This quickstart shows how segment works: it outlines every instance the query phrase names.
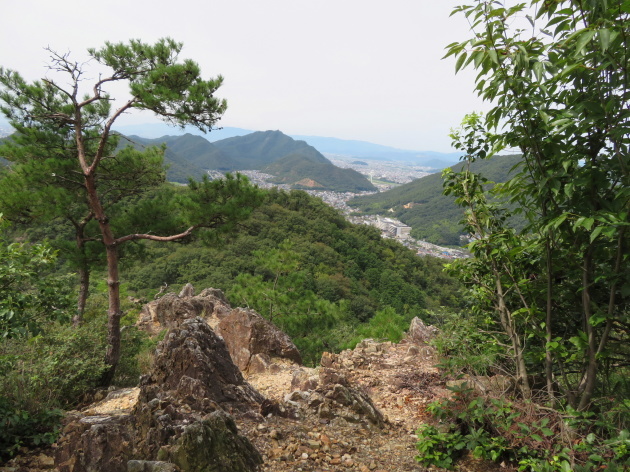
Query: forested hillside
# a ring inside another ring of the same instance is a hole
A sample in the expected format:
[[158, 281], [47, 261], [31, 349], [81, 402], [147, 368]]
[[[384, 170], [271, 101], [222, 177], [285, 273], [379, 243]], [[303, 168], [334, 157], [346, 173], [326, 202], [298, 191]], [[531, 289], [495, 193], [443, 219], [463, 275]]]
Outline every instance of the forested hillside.
[[131, 145], [138, 149], [150, 146], [165, 146], [165, 163], [167, 167], [167, 181], [186, 183], [189, 177], [199, 180], [206, 170], [217, 170], [222, 172], [240, 170], [262, 170], [275, 176], [274, 183], [281, 183], [298, 188], [312, 188], [344, 192], [357, 192], [375, 190], [374, 186], [361, 174], [351, 169], [343, 169], [335, 166], [318, 151], [303, 141], [297, 141], [279, 131], [265, 131], [225, 139], [212, 143], [200, 136], [189, 134], [181, 136], [166, 136], [149, 140], [138, 136], [123, 137], [119, 146]]
[[[435, 173], [387, 191], [371, 195], [356, 197], [348, 202], [350, 206], [369, 214], [385, 214], [392, 215], [412, 227], [411, 237], [443, 245], [459, 245], [462, 232], [462, 226], [460, 222], [464, 214], [463, 208], [457, 206], [453, 198], [443, 194], [443, 179], [441, 173]], [[492, 182], [506, 182], [511, 170], [519, 161], [521, 157], [512, 155], [496, 156], [491, 159], [478, 161], [471, 164], [471, 171], [480, 173]], [[462, 169], [465, 164], [461, 163], [450, 168], [457, 172]]]
[[128, 257], [124, 263], [123, 276], [129, 293], [151, 297], [164, 284], [175, 290], [189, 282], [198, 287], [213, 287], [223, 289], [235, 306], [250, 306], [276, 323], [290, 334], [309, 362], [315, 362], [324, 350], [337, 350], [359, 340], [361, 334], [387, 338], [391, 335], [398, 336], [414, 315], [430, 319], [432, 310], [460, 306], [461, 302], [457, 295], [457, 284], [442, 272], [442, 263], [436, 259], [419, 257], [395, 241], [383, 240], [375, 228], [350, 224], [335, 210], [302, 191], [284, 192], [270, 189], [266, 196], [264, 205], [223, 244], [218, 247], [204, 245], [202, 241], [192, 241], [186, 244], [171, 245], [143, 243], [143, 259]]
[[323, 161], [319, 158], [320, 154], [316, 151], [312, 153], [292, 153], [274, 162], [262, 170], [274, 176], [270, 181], [276, 184], [287, 184], [295, 188], [304, 188], [320, 190], [328, 190], [338, 192], [354, 192], [373, 191], [377, 189], [362, 174], [352, 169], [346, 169], [335, 166], [327, 160]]

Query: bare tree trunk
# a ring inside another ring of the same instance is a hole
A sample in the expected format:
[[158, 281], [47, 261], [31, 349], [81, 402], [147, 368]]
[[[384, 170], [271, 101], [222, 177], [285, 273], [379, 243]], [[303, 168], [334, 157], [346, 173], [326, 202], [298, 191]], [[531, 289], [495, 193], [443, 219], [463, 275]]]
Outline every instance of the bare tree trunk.
[[117, 365], [119, 361], [121, 352], [120, 348], [121, 342], [120, 321], [122, 314], [120, 306], [120, 302], [118, 260], [118, 253], [116, 243], [106, 245], [107, 259], [107, 266], [108, 276], [107, 280], [109, 305], [108, 310], [108, 346], [106, 354], [106, 362], [109, 368], [103, 379], [105, 384], [110, 384], [113, 379]]
[[588, 409], [596, 384], [596, 379], [598, 367], [597, 356], [597, 343], [595, 329], [591, 323], [592, 312], [591, 307], [590, 287], [592, 267], [592, 245], [590, 245], [585, 256], [582, 275], [582, 301], [585, 325], [588, 345], [587, 352], [587, 365], [581, 382], [578, 388], [580, 399], [577, 409], [581, 411]]
[[521, 341], [515, 328], [513, 318], [505, 303], [503, 287], [498, 270], [494, 268], [494, 274], [497, 294], [498, 310], [503, 327], [511, 341], [516, 363], [517, 378], [520, 384], [523, 396], [527, 399], [531, 398], [531, 389], [529, 383], [527, 368], [525, 362]]

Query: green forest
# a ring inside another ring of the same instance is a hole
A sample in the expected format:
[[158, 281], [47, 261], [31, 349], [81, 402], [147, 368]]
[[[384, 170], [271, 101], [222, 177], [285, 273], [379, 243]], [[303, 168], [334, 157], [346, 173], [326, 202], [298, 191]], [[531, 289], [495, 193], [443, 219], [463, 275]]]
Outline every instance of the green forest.
[[[51, 444], [57, 439], [63, 410], [78, 406], [87, 393], [99, 387], [135, 385], [150, 364], [157, 341], [134, 328], [139, 306], [128, 297], [152, 299], [162, 287], [176, 290], [185, 284], [223, 289], [233, 306], [250, 306], [292, 336], [308, 365], [315, 365], [323, 352], [350, 348], [363, 338], [398, 341], [414, 316], [440, 327], [433, 342], [443, 377], [450, 380], [452, 395], [427, 406], [431, 417], [417, 428], [417, 461], [424, 467], [456, 468], [458, 459], [470, 457], [523, 471], [613, 471], [630, 469], [630, 264], [630, 77], [630, 1], [532, 1], [511, 6], [495, 0], [477, 0], [454, 9], [471, 24], [470, 39], [448, 45], [446, 56], [454, 59], [456, 72], [467, 67], [477, 72], [475, 92], [490, 105], [486, 114], [471, 113], [451, 132], [452, 146], [463, 154], [461, 165], [443, 171], [437, 190], [424, 198], [400, 189], [398, 197], [378, 203], [365, 201], [365, 211], [413, 202], [420, 208], [434, 198], [454, 208], [452, 220], [435, 222], [425, 237], [450, 238], [456, 225], [472, 239], [467, 248], [472, 256], [449, 263], [416, 255], [396, 242], [382, 239], [374, 228], [351, 225], [340, 213], [302, 191], [260, 190], [239, 173], [214, 181], [204, 178], [180, 186], [166, 182], [164, 146], [126, 147], [111, 129], [121, 114], [145, 110], [171, 124], [211, 131], [226, 110], [227, 102], [216, 95], [224, 78], [203, 78], [196, 62], [178, 58], [183, 45], [167, 38], [148, 45], [136, 39], [88, 50], [93, 61], [109, 71], [84, 90], [85, 68], [65, 54], [51, 52], [49, 70], [59, 73], [31, 83], [15, 71], [0, 67], [0, 109], [16, 131], [0, 144], [4, 164], [0, 174], [0, 460], [10, 458], [23, 448]], [[106, 89], [115, 82], [127, 85], [130, 99], [116, 103]], [[503, 390], [475, 388], [485, 379], [502, 379]], [[488, 163], [504, 170], [504, 179], [484, 173]], [[518, 153], [517, 163], [498, 155]]]
[[[453, 198], [442, 193], [443, 179], [441, 173], [436, 173], [418, 179], [385, 192], [355, 197], [347, 203], [359, 212], [367, 214], [390, 214], [412, 228], [411, 237], [440, 245], [457, 246], [461, 244], [460, 236], [464, 233], [461, 223], [465, 211], [456, 204]], [[520, 155], [501, 155], [490, 159], [473, 162], [470, 166], [471, 171], [482, 174], [488, 181], [486, 188], [490, 189], [494, 183], [502, 183], [508, 180], [511, 171], [520, 161]], [[465, 164], [460, 164], [450, 167], [456, 172], [461, 171]], [[512, 218], [517, 223], [521, 222], [516, 218]]]

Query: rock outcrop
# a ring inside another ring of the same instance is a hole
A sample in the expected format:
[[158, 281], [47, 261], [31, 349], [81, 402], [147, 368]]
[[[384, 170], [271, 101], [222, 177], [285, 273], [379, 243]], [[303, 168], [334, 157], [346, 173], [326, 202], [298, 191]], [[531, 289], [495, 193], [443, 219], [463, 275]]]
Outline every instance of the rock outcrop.
[[262, 457], [248, 439], [240, 434], [233, 418], [228, 412], [261, 418], [259, 412], [263, 397], [245, 381], [239, 370], [232, 362], [223, 340], [213, 332], [203, 319], [197, 317], [186, 319], [170, 330], [159, 345], [151, 374], [142, 379], [137, 403], [129, 414], [88, 416], [78, 414], [68, 415], [56, 453], [56, 462], [59, 472], [90, 472], [94, 471], [125, 472], [131, 467], [135, 470], [197, 472], [249, 472], [258, 470]]
[[274, 325], [252, 310], [243, 308], [236, 308], [228, 315], [221, 319], [217, 327], [218, 333], [224, 338], [234, 362], [243, 372], [252, 370], [259, 372], [268, 369], [272, 363], [272, 359], [286, 359], [298, 365], [302, 364], [301, 356], [297, 348], [288, 335], [281, 331]]
[[406, 341], [418, 344], [426, 344], [430, 341], [436, 336], [438, 332], [437, 328], [431, 325], [425, 325], [418, 317], [414, 317], [410, 325], [410, 327], [406, 337]]
[[200, 316], [225, 340], [232, 359], [242, 372], [252, 371], [261, 372], [273, 367], [278, 359], [283, 359], [301, 366], [302, 360], [299, 351], [290, 338], [273, 324], [251, 309], [241, 308], [232, 309], [221, 290], [210, 288], [205, 289], [197, 296], [192, 284], [186, 284], [179, 294], [168, 293], [144, 306], [136, 326], [154, 335], [166, 328], [178, 327], [184, 320]]
[[199, 316], [212, 324], [211, 319], [218, 320], [228, 315], [232, 310], [223, 293], [217, 289], [209, 288], [202, 291], [199, 295], [195, 295], [194, 287], [188, 283], [178, 295], [174, 293], [168, 293], [163, 296], [144, 305], [141, 310], [139, 319], [137, 324], [138, 328], [146, 331], [153, 335], [165, 329], [178, 326], [183, 320]]
[[319, 368], [308, 368], [297, 364], [299, 354], [286, 335], [251, 310], [231, 308], [220, 291], [209, 289], [195, 296], [193, 286], [186, 286], [179, 295], [171, 294], [152, 304], [155, 317], [143, 326], [160, 331], [168, 326], [169, 330], [157, 349], [151, 374], [142, 378], [138, 388], [110, 392], [107, 398], [83, 411], [69, 413], [55, 452], [55, 472], [254, 472], [292, 472], [299, 470], [382, 472], [397, 470], [421, 471], [415, 460], [414, 431], [425, 416], [426, 405], [437, 396], [450, 394], [434, 366], [435, 360], [425, 335], [418, 336], [413, 323], [408, 337], [399, 344], [365, 339], [353, 349], [336, 354], [324, 353]]

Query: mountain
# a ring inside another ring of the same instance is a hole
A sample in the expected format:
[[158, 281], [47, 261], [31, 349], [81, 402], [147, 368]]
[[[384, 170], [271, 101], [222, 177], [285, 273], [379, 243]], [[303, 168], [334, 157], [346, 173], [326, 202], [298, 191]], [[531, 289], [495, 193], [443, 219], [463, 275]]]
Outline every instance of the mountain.
[[[168, 167], [166, 177], [169, 182], [187, 183], [189, 178], [200, 179], [205, 171], [192, 160], [188, 158], [188, 155], [195, 155], [195, 151], [190, 151], [190, 154], [182, 153], [177, 144], [180, 139], [184, 142], [190, 141], [184, 137], [173, 137], [167, 136], [157, 139], [148, 139], [133, 135], [131, 136], [122, 136], [119, 145], [121, 147], [131, 145], [138, 149], [142, 149], [151, 146], [161, 146], [163, 143], [167, 145], [165, 150], [164, 159], [165, 163]], [[201, 145], [206, 143], [212, 147], [211, 143], [200, 137], [192, 137], [201, 140]], [[193, 145], [189, 146], [194, 149]]]
[[355, 192], [375, 189], [367, 179], [359, 173], [350, 169], [342, 169], [335, 166], [314, 148], [303, 141], [297, 141], [279, 131], [254, 132], [244, 136], [233, 137], [211, 143], [201, 136], [189, 134], [181, 136], [164, 136], [154, 139], [149, 139], [136, 136], [128, 136], [125, 140], [135, 146], [166, 146], [165, 162], [170, 166], [166, 176], [169, 181], [186, 182], [189, 176], [199, 178], [207, 170], [231, 171], [246, 170], [263, 170], [277, 177], [276, 182], [289, 184], [301, 188], [311, 188], [344, 192], [348, 191]]
[[274, 175], [273, 183], [280, 184], [288, 184], [295, 188], [328, 190], [342, 192], [351, 192], [372, 191], [377, 190], [363, 175], [352, 169], [343, 169], [335, 166], [327, 160], [323, 161], [316, 155], [310, 154], [292, 153], [276, 161], [263, 169], [265, 173]]
[[[405, 150], [364, 141], [305, 135], [289, 135], [293, 139], [303, 141], [316, 148], [319, 152], [346, 156], [384, 161], [400, 161], [436, 169], [442, 169], [457, 162], [461, 153], [443, 153], [431, 151], [423, 151]], [[150, 124], [126, 125], [117, 125], [115, 130], [125, 135], [136, 135], [151, 139], [159, 138], [166, 135], [171, 136], [180, 136], [184, 134], [189, 134], [201, 136], [212, 143], [234, 137], [245, 136], [256, 132], [255, 131], [236, 127], [225, 127], [205, 134], [193, 126], [188, 126], [183, 129], [178, 128], [161, 123], [152, 123]]]
[[213, 130], [209, 133], [205, 133], [193, 126], [188, 126], [181, 128], [168, 125], [165, 123], [151, 123], [149, 124], [123, 125], [115, 125], [114, 130], [124, 135], [135, 135], [150, 139], [160, 138], [164, 136], [180, 136], [189, 134], [202, 137], [211, 142], [237, 136], [242, 136], [255, 131], [233, 127], [225, 127]]
[[[366, 196], [357, 197], [347, 202], [350, 206], [369, 214], [386, 214], [391, 215], [413, 228], [412, 233], [413, 237], [442, 245], [458, 245], [462, 227], [459, 223], [463, 216], [463, 209], [454, 204], [454, 197], [442, 195], [442, 179], [441, 174], [437, 173], [418, 179], [385, 192]], [[480, 173], [493, 182], [506, 182], [511, 170], [520, 161], [520, 156], [509, 156], [496, 156], [491, 159], [474, 162], [471, 166], [471, 171]], [[465, 164], [461, 163], [452, 167], [457, 173]]]
[[303, 141], [297, 141], [279, 131], [260, 131], [243, 136], [224, 139], [213, 143], [230, 161], [234, 170], [255, 169], [261, 169], [285, 156], [292, 154], [302, 154], [320, 162], [330, 162], [314, 148]]

